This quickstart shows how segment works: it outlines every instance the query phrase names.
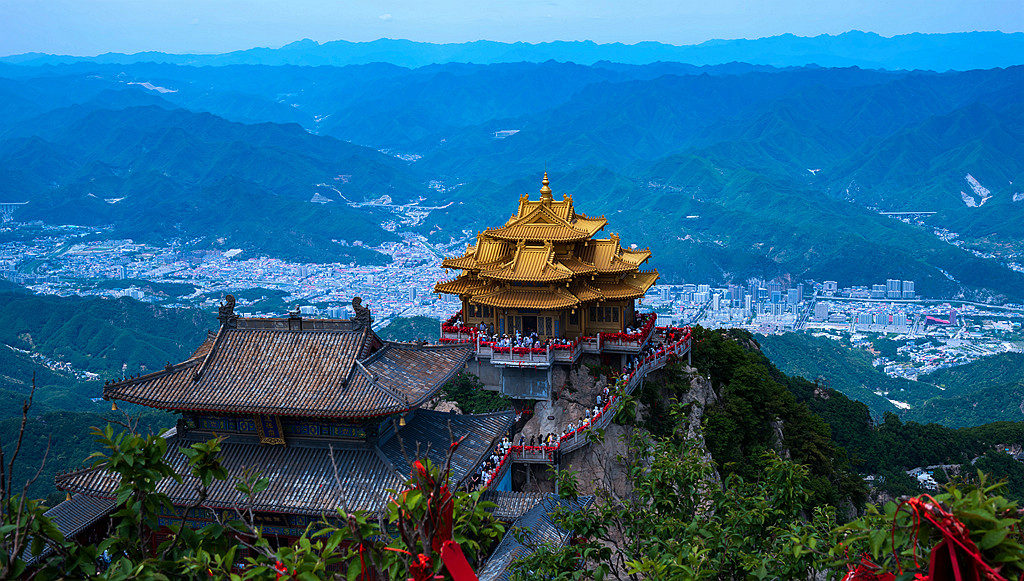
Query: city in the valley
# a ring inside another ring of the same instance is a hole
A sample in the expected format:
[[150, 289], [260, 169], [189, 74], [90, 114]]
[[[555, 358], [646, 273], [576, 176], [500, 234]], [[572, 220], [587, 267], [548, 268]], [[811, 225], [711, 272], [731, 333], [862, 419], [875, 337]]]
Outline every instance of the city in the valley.
[[[460, 253], [468, 239], [434, 245], [419, 233], [400, 231], [402, 242], [390, 242], [371, 249], [391, 258], [386, 265], [361, 265], [350, 263], [299, 263], [263, 256], [249, 256], [239, 248], [222, 251], [188, 249], [183, 243], [161, 246], [105, 237], [102, 229], [12, 222], [3, 225], [6, 241], [0, 245], [0, 276], [42, 294], [116, 297], [125, 296], [170, 308], [195, 307], [210, 309], [228, 292], [237, 295], [239, 311], [248, 316], [274, 315], [296, 306], [307, 316], [340, 317], [351, 313], [348, 304], [352, 296], [361, 295], [374, 312], [376, 328], [381, 328], [397, 317], [421, 316], [445, 320], [461, 307], [454, 296], [434, 293], [435, 284], [451, 275], [438, 257]], [[744, 328], [759, 334], [802, 332], [844, 340], [873, 352], [871, 337], [884, 335], [903, 344], [894, 358], [875, 353], [874, 364], [890, 376], [916, 379], [919, 375], [1004, 352], [1024, 351], [1024, 305], [998, 305], [937, 299], [917, 294], [914, 281], [891, 279], [841, 287], [835, 280], [793, 282], [752, 278], [739, 284], [718, 285], [696, 282], [652, 285], [640, 302], [658, 315], [659, 325], [699, 324], [711, 328]]]

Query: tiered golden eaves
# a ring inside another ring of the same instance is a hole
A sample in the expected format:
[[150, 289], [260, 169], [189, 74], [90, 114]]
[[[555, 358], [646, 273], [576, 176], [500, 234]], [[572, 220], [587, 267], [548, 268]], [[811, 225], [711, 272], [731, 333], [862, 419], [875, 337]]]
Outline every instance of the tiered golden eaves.
[[479, 233], [475, 245], [469, 246], [463, 256], [445, 259], [442, 266], [463, 271], [455, 279], [437, 283], [434, 292], [455, 294], [472, 304], [501, 308], [560, 309], [615, 300], [641, 298], [659, 277], [657, 271], [640, 271], [640, 266], [651, 257], [651, 250], [622, 248], [618, 234], [611, 234], [609, 238], [593, 238], [608, 224], [604, 216], [592, 217], [576, 213], [571, 195], [555, 201], [545, 171], [539, 200], [531, 200], [525, 195], [520, 197], [517, 212], [501, 227], [487, 229]]

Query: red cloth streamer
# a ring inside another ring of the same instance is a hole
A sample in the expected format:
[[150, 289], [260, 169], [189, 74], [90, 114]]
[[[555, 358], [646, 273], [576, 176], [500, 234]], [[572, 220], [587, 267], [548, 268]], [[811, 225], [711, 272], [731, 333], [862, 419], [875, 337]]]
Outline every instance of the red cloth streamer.
[[452, 540], [448, 540], [444, 542], [441, 551], [442, 559], [448, 571], [451, 575], [454, 581], [478, 581], [478, 578], [472, 569], [463, 553], [459, 544]]
[[[981, 552], [969, 537], [969, 532], [965, 525], [951, 513], [942, 508], [938, 501], [929, 495], [921, 495], [902, 502], [897, 509], [897, 514], [906, 506], [911, 512], [914, 528], [911, 540], [914, 547], [913, 555], [915, 566], [919, 566], [916, 551], [918, 532], [922, 519], [929, 521], [943, 537], [942, 541], [932, 549], [928, 574], [915, 576], [918, 581], [1008, 581], [997, 570], [985, 562]], [[864, 556], [856, 568], [851, 569], [843, 581], [890, 581], [896, 578], [891, 574], [875, 574], [880, 568]], [[895, 553], [898, 571], [902, 574], [903, 569], [898, 557]], [[892, 532], [894, 546], [896, 522], [894, 517]]]

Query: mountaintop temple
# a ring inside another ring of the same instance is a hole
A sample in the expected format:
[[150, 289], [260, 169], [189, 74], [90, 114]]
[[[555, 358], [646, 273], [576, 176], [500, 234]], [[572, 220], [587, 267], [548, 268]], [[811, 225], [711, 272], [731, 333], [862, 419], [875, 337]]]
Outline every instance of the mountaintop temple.
[[443, 267], [460, 271], [455, 278], [435, 284], [435, 292], [458, 295], [463, 309], [441, 326], [442, 342], [472, 341], [476, 344], [470, 367], [486, 384], [514, 398], [549, 399], [552, 383], [558, 384], [565, 367], [577, 363], [582, 353], [624, 356], [639, 353], [649, 339], [655, 315], [640, 316], [634, 305], [660, 277], [656, 270], [641, 270], [640, 266], [652, 256], [649, 248], [623, 247], [617, 234], [602, 238], [595, 237], [608, 223], [604, 216], [592, 217], [577, 212], [571, 195], [555, 200], [546, 171], [537, 201], [521, 195], [515, 214], [502, 226], [483, 230], [462, 256], [444, 259]]

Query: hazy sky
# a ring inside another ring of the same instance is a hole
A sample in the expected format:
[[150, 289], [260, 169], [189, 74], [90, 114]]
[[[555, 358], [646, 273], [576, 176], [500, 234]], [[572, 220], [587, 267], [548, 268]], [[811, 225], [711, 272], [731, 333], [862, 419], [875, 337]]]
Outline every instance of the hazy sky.
[[364, 41], [385, 37], [437, 42], [458, 42], [483, 39], [507, 41], [587, 40], [630, 43], [647, 40], [686, 45], [714, 38], [753, 38], [790, 32], [799, 35], [834, 34], [858, 28], [888, 36], [905, 33], [985, 30], [1024, 31], [1024, 0], [466, 0], [275, 0], [0, 0], [0, 55], [36, 51], [76, 55], [153, 50], [169, 52], [222, 52], [259, 46], [276, 47], [298, 39]]

